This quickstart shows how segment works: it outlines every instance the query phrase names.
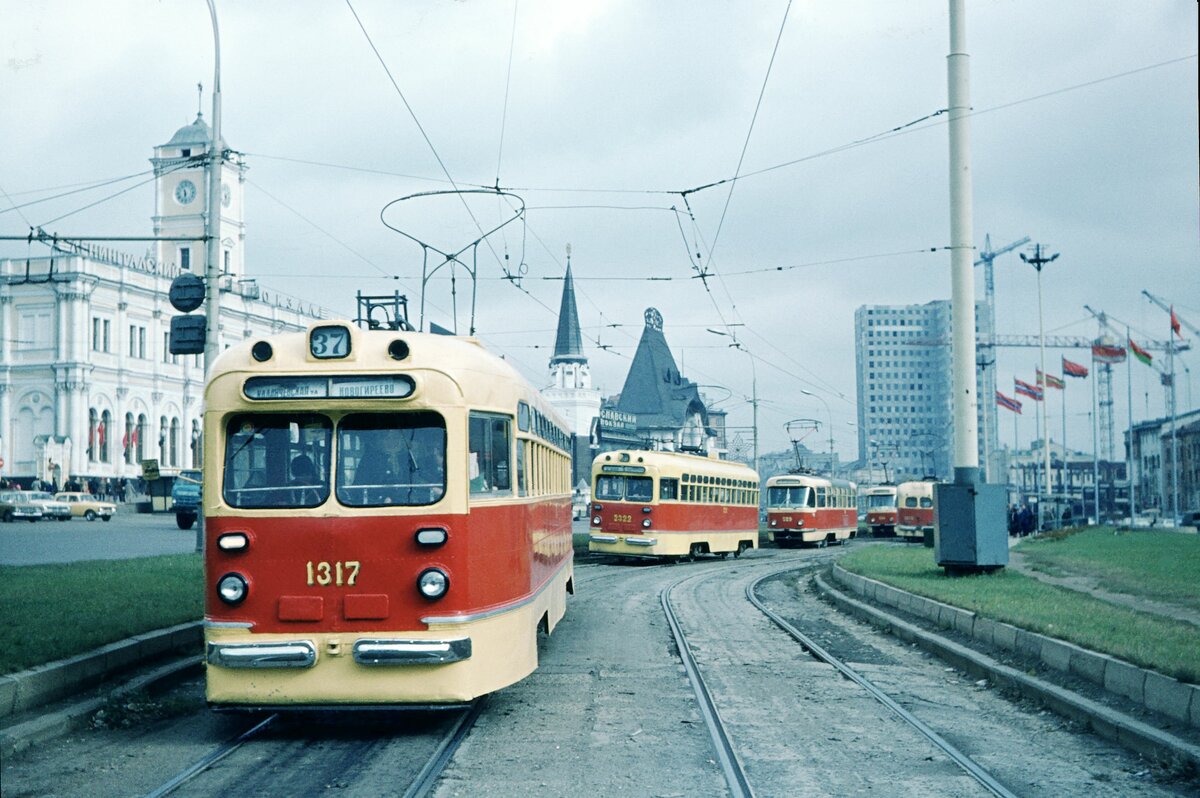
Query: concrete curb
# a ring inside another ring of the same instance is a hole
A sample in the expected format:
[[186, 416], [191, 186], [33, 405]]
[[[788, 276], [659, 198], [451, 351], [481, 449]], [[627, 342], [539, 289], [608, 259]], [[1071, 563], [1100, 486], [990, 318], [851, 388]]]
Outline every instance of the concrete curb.
[[201, 673], [203, 663], [199, 656], [189, 656], [164, 665], [121, 686], [108, 695], [85, 699], [62, 708], [0, 730], [0, 757], [9, 757], [38, 743], [55, 738], [68, 732], [85, 726], [91, 716], [113, 698], [132, 694], [168, 679], [177, 679], [193, 673]]
[[203, 639], [203, 621], [194, 621], [140, 635], [104, 646], [91, 652], [0, 677], [0, 719], [30, 710], [75, 694], [98, 684], [115, 673], [151, 659], [175, 652], [197, 652], [201, 650]]
[[1062, 688], [1004, 665], [978, 652], [926, 631], [897, 617], [842, 593], [829, 585], [817, 574], [815, 581], [819, 589], [840, 608], [890, 632], [903, 640], [916, 643], [926, 650], [967, 672], [988, 678], [991, 682], [1040, 702], [1057, 713], [1087, 725], [1100, 735], [1145, 755], [1188, 763], [1193, 769], [1200, 769], [1200, 747]]

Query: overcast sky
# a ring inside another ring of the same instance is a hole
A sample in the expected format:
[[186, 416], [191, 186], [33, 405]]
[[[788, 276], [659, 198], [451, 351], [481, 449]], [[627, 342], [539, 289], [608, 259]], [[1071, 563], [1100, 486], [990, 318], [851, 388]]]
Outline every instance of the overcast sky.
[[[407, 293], [415, 310], [420, 292], [421, 249], [379, 221], [384, 204], [413, 193], [499, 184], [520, 197], [528, 211], [479, 248], [478, 333], [538, 385], [545, 384], [569, 243], [587, 354], [604, 394], [620, 392], [649, 305], [661, 309], [667, 338], [684, 373], [730, 410], [730, 425], [749, 425], [754, 358], [762, 451], [785, 448], [788, 419], [831, 417], [838, 454], [856, 458], [853, 312], [859, 305], [921, 303], [950, 297], [946, 115], [882, 135], [946, 108], [947, 3], [943, 0], [783, 2], [562, 2], [558, 0], [475, 2], [217, 2], [220, 25], [224, 139], [246, 159], [247, 273], [264, 285], [352, 316], [355, 291]], [[1197, 3], [1185, 0], [983, 1], [967, 3], [975, 241], [1000, 247], [1026, 235], [1061, 255], [1043, 274], [1047, 334], [1095, 336], [1085, 303], [1132, 326], [1134, 338], [1167, 339], [1167, 316], [1142, 297], [1143, 288], [1169, 300], [1183, 318], [1200, 328], [1200, 248], [1197, 146]], [[213, 44], [208, 8], [202, 0], [99, 2], [0, 1], [0, 233], [19, 236], [36, 224], [63, 235], [149, 235], [154, 200], [150, 184], [73, 214], [118, 189], [111, 187], [9, 211], [72, 186], [145, 171], [153, 149], [212, 106]], [[507, 202], [475, 194], [465, 205], [456, 198], [410, 200], [392, 207], [388, 221], [443, 251], [459, 250], [512, 213]], [[1036, 275], [1013, 251], [996, 259], [998, 333], [1037, 335]], [[1069, 384], [1068, 445], [1091, 451], [1090, 395], [1084, 382]], [[1152, 369], [1133, 363], [1134, 419], [1163, 414], [1164, 398]], [[997, 362], [1000, 389], [1010, 394], [1013, 376], [1033, 381], [1037, 349], [1002, 349]], [[426, 294], [428, 320], [454, 327], [449, 282], [438, 279]], [[1200, 375], [1180, 372], [1179, 408], [1198, 406]], [[458, 330], [469, 326], [470, 283], [458, 270]], [[1125, 368], [1114, 383], [1117, 419], [1127, 418]], [[1054, 374], [1061, 354], [1087, 364], [1085, 349], [1047, 353]], [[1001, 410], [1000, 441], [1013, 443], [1012, 416]], [[1058, 394], [1049, 403], [1054, 440], [1061, 438]], [[3, 256], [45, 255], [23, 244], [3, 246]], [[1031, 414], [1017, 428], [1022, 447], [1034, 434]], [[737, 334], [739, 351], [706, 327]], [[742, 180], [680, 194], [739, 174]], [[694, 267], [711, 271], [706, 290]], [[1200, 371], [1195, 353], [1179, 361]]]

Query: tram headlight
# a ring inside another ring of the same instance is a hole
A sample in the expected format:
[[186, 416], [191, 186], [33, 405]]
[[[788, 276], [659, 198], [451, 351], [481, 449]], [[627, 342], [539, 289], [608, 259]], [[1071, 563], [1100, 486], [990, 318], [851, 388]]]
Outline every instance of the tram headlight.
[[601, 517], [599, 515], [592, 517], [592, 524], [595, 526], [599, 526], [601, 523]]
[[651, 521], [648, 517], [642, 521], [642, 524], [643, 528], [650, 528], [651, 526]]
[[238, 605], [244, 600], [248, 592], [248, 585], [246, 579], [238, 573], [228, 573], [220, 578], [217, 585], [217, 591], [220, 598], [230, 605]]
[[448, 591], [449, 583], [449, 578], [443, 571], [437, 568], [428, 568], [420, 574], [417, 581], [417, 586], [420, 593], [427, 598], [432, 599], [440, 598]]
[[770, 520], [769, 525], [772, 527], [777, 527], [778, 525], [778, 521], [774, 519]]

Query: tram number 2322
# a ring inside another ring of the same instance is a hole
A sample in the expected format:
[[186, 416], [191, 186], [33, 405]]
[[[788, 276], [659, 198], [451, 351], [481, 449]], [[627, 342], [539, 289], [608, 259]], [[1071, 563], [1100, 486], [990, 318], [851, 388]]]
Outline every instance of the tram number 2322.
[[337, 562], [333, 563], [308, 561], [306, 565], [307, 585], [327, 586], [333, 584], [337, 586], [345, 585], [350, 586], [355, 585], [360, 567], [360, 561]]
[[633, 516], [626, 514], [614, 514], [612, 517], [614, 522], [633, 522]]

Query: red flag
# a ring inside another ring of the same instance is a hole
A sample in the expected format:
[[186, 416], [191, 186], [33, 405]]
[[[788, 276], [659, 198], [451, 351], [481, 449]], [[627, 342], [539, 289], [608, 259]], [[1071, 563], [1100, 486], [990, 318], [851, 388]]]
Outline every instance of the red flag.
[[1024, 395], [1037, 401], [1042, 401], [1044, 392], [1042, 388], [1030, 384], [1021, 380], [1014, 378], [1014, 389], [1016, 393]]
[[97, 427], [97, 439], [100, 446], [103, 446], [105, 442], [105, 425], [102, 420]]
[[1173, 309], [1173, 304], [1170, 308], [1170, 322], [1172, 331], [1182, 339], [1181, 327], [1180, 322]]
[[1126, 357], [1126, 352], [1124, 348], [1118, 345], [1110, 345], [1097, 343], [1092, 345], [1092, 360], [1096, 362], [1112, 364], [1125, 362]]
[[122, 439], [122, 449], [129, 449], [130, 433], [128, 427]]
[[1062, 369], [1065, 376], [1081, 378], [1086, 378], [1089, 373], [1088, 368], [1084, 366], [1068, 360], [1064, 357], [1062, 360]]
[[1019, 401], [1006, 396], [997, 390], [996, 393], [996, 400], [998, 405], [1016, 413], [1021, 415], [1022, 409], [1022, 405]]
[[1057, 389], [1065, 389], [1065, 384], [1063, 380], [1055, 375], [1044, 374], [1040, 369], [1036, 370], [1038, 384]]
[[1139, 361], [1147, 365], [1151, 365], [1153, 357], [1148, 351], [1139, 346], [1129, 337], [1128, 342], [1130, 348]]

